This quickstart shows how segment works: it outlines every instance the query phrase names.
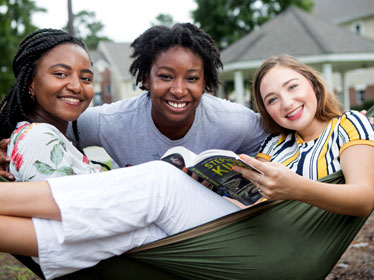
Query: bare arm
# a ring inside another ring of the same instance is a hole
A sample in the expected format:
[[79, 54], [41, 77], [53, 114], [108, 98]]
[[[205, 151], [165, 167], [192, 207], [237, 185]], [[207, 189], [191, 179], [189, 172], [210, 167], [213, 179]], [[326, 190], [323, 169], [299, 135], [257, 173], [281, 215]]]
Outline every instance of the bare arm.
[[23, 217], [32, 217], [61, 220], [61, 214], [59, 209], [53, 198], [48, 182], [45, 181], [41, 182], [27, 182], [5, 183], [0, 183], [0, 215]]
[[[287, 168], [280, 164], [271, 162], [263, 163], [244, 155], [244, 159], [265, 173], [260, 179], [261, 189], [264, 196], [269, 199], [274, 200], [297, 200], [314, 205], [323, 209], [336, 213], [357, 216], [365, 216], [369, 215], [374, 206], [374, 175], [371, 168], [374, 164], [374, 148], [367, 145], [356, 145], [348, 148], [341, 153], [341, 162], [342, 170], [347, 184], [340, 185], [317, 182], [303, 177], [296, 174]], [[242, 174], [253, 182], [257, 184], [258, 177], [257, 173], [236, 167]]]
[[14, 176], [9, 172], [7, 170], [8, 164], [9, 166], [10, 159], [11, 158], [7, 157], [7, 146], [10, 140], [9, 138], [5, 139], [2, 139], [0, 142], [0, 176], [2, 176], [8, 179], [9, 180], [14, 180]]
[[4, 216], [0, 215], [0, 252], [4, 252], [9, 253], [30, 256], [38, 256], [38, 249], [36, 235], [32, 221], [30, 218], [25, 218]]

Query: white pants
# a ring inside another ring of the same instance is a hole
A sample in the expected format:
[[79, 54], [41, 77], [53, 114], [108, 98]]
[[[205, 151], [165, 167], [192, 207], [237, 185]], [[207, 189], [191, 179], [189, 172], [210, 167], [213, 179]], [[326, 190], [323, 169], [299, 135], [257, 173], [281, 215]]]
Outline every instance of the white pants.
[[120, 254], [133, 248], [165, 237], [202, 224], [233, 212], [238, 211], [238, 207], [203, 186], [181, 171], [169, 164], [161, 161], [155, 161], [146, 164], [95, 174], [64, 177], [49, 180], [53, 196], [60, 209], [62, 217], [62, 222], [40, 219], [33, 219], [38, 241], [39, 255], [39, 263], [46, 278], [51, 279], [84, 268], [92, 266], [101, 260]]

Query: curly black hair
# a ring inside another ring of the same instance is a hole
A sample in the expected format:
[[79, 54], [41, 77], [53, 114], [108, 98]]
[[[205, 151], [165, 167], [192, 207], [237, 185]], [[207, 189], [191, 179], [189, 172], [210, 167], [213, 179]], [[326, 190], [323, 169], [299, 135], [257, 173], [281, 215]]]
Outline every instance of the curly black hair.
[[209, 92], [214, 92], [218, 87], [219, 82], [217, 70], [224, 67], [220, 58], [220, 54], [215, 42], [207, 33], [190, 23], [177, 23], [173, 27], [159, 26], [153, 26], [140, 35], [131, 45], [133, 52], [131, 56], [134, 60], [130, 67], [130, 73], [136, 77], [136, 85], [141, 84], [140, 89], [147, 90], [145, 86], [146, 77], [150, 72], [152, 64], [157, 55], [177, 45], [190, 49], [193, 53], [197, 54], [202, 58], [204, 67], [205, 90]]

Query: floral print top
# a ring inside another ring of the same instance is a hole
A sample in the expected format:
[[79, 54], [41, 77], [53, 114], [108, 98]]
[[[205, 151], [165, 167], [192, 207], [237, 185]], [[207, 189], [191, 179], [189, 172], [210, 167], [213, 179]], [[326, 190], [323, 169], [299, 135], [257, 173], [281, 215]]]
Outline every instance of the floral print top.
[[12, 134], [8, 146], [7, 153], [11, 160], [9, 167], [9, 171], [15, 176], [16, 181], [39, 181], [54, 177], [94, 173], [100, 172], [100, 168], [90, 162], [82, 153], [78, 151], [66, 137], [55, 127], [49, 124], [43, 123], [18, 122], [16, 130]]

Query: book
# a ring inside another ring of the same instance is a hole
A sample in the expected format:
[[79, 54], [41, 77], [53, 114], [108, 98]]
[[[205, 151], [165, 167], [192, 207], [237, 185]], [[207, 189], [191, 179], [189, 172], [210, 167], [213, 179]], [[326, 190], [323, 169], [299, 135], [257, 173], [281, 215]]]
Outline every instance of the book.
[[262, 197], [257, 188], [247, 179], [242, 176], [242, 174], [232, 170], [232, 166], [238, 166], [254, 170], [259, 173], [263, 173], [252, 166], [249, 165], [236, 154], [232, 151], [215, 149], [207, 150], [199, 154], [194, 153], [188, 149], [182, 146], [178, 146], [169, 149], [160, 159], [172, 164], [182, 170], [186, 167], [189, 171], [194, 173], [204, 180], [210, 182], [213, 186], [212, 190], [222, 196], [227, 196], [233, 198], [246, 205], [250, 205], [260, 200]]

